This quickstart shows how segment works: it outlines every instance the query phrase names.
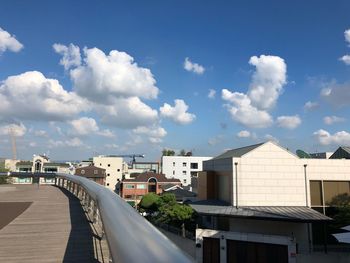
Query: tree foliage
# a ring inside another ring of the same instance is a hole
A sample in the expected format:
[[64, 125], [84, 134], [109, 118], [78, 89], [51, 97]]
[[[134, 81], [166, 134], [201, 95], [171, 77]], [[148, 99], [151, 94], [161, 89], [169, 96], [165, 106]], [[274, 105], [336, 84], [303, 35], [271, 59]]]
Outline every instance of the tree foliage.
[[175, 151], [173, 150], [167, 149], [163, 149], [162, 152], [162, 156], [174, 156], [175, 155]]
[[335, 211], [333, 216], [331, 217], [335, 220], [334, 221], [331, 225], [335, 228], [340, 228], [346, 226], [350, 224], [350, 195], [346, 193], [335, 196], [329, 204], [330, 206], [334, 207]]
[[141, 200], [139, 204], [139, 207], [147, 211], [157, 211], [158, 209], [158, 204], [157, 206], [158, 201], [160, 198], [159, 196], [153, 193], [148, 193], [150, 194], [145, 195]]

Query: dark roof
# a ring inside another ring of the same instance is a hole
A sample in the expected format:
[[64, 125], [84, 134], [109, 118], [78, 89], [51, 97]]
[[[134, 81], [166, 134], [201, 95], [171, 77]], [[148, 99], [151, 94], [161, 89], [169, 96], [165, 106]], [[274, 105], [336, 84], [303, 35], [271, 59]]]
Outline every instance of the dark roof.
[[49, 163], [45, 163], [44, 162], [43, 167], [50, 167], [54, 166], [54, 167], [58, 166], [63, 167], [70, 167], [70, 165], [66, 163], [61, 163], [47, 162]]
[[257, 144], [244, 147], [234, 149], [226, 151], [226, 152], [212, 159], [223, 159], [236, 157], [240, 157], [251, 151], [264, 144], [265, 143], [261, 143]]
[[332, 219], [308, 207], [296, 206], [252, 206], [246, 206], [237, 208], [235, 207], [219, 201], [216, 202], [212, 200], [205, 200], [192, 203], [190, 205], [194, 210], [200, 214], [207, 215], [212, 215], [232, 217], [246, 218], [259, 219], [270, 220], [285, 221], [304, 222], [325, 221], [333, 220]]
[[[101, 168], [91, 165], [88, 166], [76, 168], [75, 173], [75, 175], [91, 178], [106, 178], [105, 169]], [[94, 172], [96, 169], [98, 172], [96, 175]], [[84, 170], [84, 174], [81, 174], [81, 171]]]
[[28, 165], [32, 166], [33, 164], [33, 162], [29, 161], [21, 161], [19, 162], [18, 163], [17, 161], [16, 166], [23, 165]]
[[190, 197], [194, 197], [198, 196], [194, 193], [190, 191], [179, 188], [177, 188], [173, 190], [169, 190], [162, 193], [164, 194], [168, 194], [166, 193], [174, 194], [176, 198], [176, 200], [183, 200], [183, 198]]
[[175, 186], [178, 186], [176, 184], [166, 183], [168, 184], [164, 184], [160, 187], [164, 190], [166, 190]]
[[329, 158], [330, 159], [350, 159], [350, 147], [341, 146], [343, 147], [339, 147]]
[[142, 173], [138, 175], [133, 179], [124, 179], [123, 182], [149, 182], [147, 181], [151, 178], [155, 178], [156, 179], [158, 183], [167, 182], [181, 183], [182, 182], [178, 179], [172, 178], [166, 178], [164, 174], [160, 174], [151, 172], [145, 172], [147, 173]]

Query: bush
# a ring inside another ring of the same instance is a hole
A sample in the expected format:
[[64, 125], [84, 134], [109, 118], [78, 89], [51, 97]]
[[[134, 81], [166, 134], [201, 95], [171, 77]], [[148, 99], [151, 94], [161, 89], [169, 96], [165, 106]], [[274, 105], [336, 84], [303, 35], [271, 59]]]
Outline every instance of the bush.
[[156, 211], [158, 210], [158, 206], [157, 204], [160, 197], [157, 195], [153, 193], [148, 193], [150, 194], [145, 195], [141, 200], [139, 204], [139, 207], [147, 211]]

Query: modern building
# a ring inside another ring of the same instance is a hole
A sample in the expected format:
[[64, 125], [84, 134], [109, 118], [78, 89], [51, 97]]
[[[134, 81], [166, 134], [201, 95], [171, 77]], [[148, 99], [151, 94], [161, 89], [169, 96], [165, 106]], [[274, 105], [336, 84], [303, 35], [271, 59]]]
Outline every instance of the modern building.
[[340, 147], [328, 158], [333, 159], [350, 159], [350, 147]]
[[143, 173], [132, 179], [124, 179], [121, 184], [120, 196], [127, 201], [137, 203], [141, 200], [143, 196], [149, 193], [161, 194], [163, 191], [163, 186], [171, 184], [180, 186], [182, 182], [178, 179], [170, 178], [166, 178], [164, 174], [150, 173]]
[[168, 178], [175, 178], [180, 179], [182, 184], [185, 186], [191, 186], [191, 179], [194, 178], [196, 179], [199, 171], [202, 171], [202, 162], [211, 159], [212, 157], [188, 156], [162, 156], [162, 173]]
[[131, 176], [132, 178], [132, 174], [136, 174], [148, 172], [159, 173], [160, 170], [160, 166], [159, 162], [132, 162], [130, 166], [128, 168], [128, 174], [129, 178]]
[[106, 180], [106, 174], [105, 169], [101, 168], [91, 165], [87, 166], [81, 167], [80, 168], [76, 168], [75, 173], [75, 175], [81, 176], [89, 179], [95, 182], [104, 186], [105, 186]]
[[[209, 247], [214, 250], [219, 247], [219, 262], [225, 262], [229, 254], [222, 255], [220, 247], [227, 252], [234, 244], [247, 252], [251, 247], [254, 251], [261, 251], [274, 250], [285, 255], [286, 262], [295, 262], [297, 253], [306, 254], [312, 252], [312, 230], [311, 223], [321, 224], [331, 219], [325, 215], [327, 206], [334, 197], [345, 193], [350, 194], [350, 160], [342, 159], [302, 159], [272, 141], [235, 149], [230, 150], [210, 160], [203, 162], [203, 172], [200, 172], [198, 183], [198, 199], [202, 200], [191, 205], [200, 215], [202, 229], [197, 231], [197, 238], [201, 242], [201, 247]], [[198, 263], [203, 256], [204, 250], [198, 249]], [[236, 257], [235, 251], [230, 257]]]
[[123, 178], [128, 169], [128, 165], [124, 161], [122, 157], [109, 156], [99, 155], [101, 156], [93, 157], [93, 162], [94, 166], [105, 169], [106, 175], [106, 184], [105, 186], [113, 191], [119, 192], [119, 184]]

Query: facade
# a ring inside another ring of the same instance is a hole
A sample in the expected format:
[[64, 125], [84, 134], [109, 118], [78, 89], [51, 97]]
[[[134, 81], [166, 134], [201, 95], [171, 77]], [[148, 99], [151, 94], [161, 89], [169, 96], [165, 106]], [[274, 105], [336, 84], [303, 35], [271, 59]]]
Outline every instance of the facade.
[[[251, 242], [256, 242], [258, 246], [263, 246], [260, 241], [262, 236], [266, 236], [264, 243], [286, 246], [281, 240], [291, 237], [295, 245], [288, 244], [288, 261], [282, 262], [296, 262], [295, 254], [309, 254], [312, 250], [312, 223], [322, 224], [331, 219], [326, 216], [326, 209], [332, 199], [337, 196], [345, 193], [350, 194], [350, 160], [342, 159], [302, 159], [272, 141], [231, 150], [203, 163], [203, 172], [200, 172], [198, 183], [198, 199], [202, 200], [191, 205], [201, 216], [201, 227], [217, 230], [225, 236], [229, 232], [232, 238], [238, 235], [247, 235], [254, 237]], [[204, 229], [200, 234], [208, 238], [210, 231]], [[294, 254], [294, 258], [290, 253]]]
[[159, 162], [134, 162], [130, 164], [132, 165], [128, 167], [128, 176], [126, 177], [132, 177], [132, 174], [135, 174], [148, 172], [159, 173], [160, 169], [160, 167]]
[[197, 178], [198, 172], [202, 170], [202, 162], [211, 159], [212, 157], [187, 156], [162, 156], [162, 173], [168, 178], [175, 178], [180, 179], [182, 184], [185, 186], [191, 186], [191, 178]]
[[150, 173], [141, 173], [136, 178], [132, 179], [124, 179], [121, 184], [121, 189], [120, 193], [121, 197], [127, 201], [131, 201], [137, 203], [141, 200], [143, 196], [149, 193], [161, 194], [163, 191], [163, 186], [171, 184], [180, 186], [181, 184], [180, 179], [172, 179], [166, 178], [164, 174]]
[[121, 157], [107, 156], [106, 156], [100, 155], [102, 156], [93, 157], [93, 162], [94, 166], [104, 169], [105, 169], [106, 175], [106, 184], [105, 186], [113, 191], [119, 192], [119, 184], [123, 178], [123, 176], [127, 170], [128, 169], [127, 164]]
[[102, 185], [105, 186], [106, 176], [106, 174], [105, 169], [104, 169], [91, 165], [83, 167], [77, 168], [76, 167], [75, 174], [75, 175], [84, 177], [96, 182], [97, 183]]

